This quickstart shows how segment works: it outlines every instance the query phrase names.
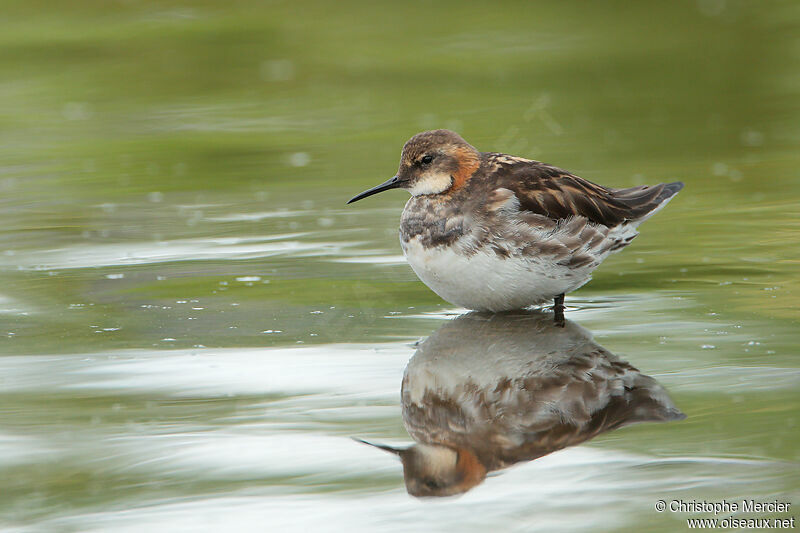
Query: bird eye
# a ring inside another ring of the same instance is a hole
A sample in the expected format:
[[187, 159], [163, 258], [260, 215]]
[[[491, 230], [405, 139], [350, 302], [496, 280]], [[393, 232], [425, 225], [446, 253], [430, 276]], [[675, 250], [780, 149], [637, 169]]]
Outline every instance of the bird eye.
[[424, 484], [428, 489], [433, 490], [437, 490], [441, 488], [441, 485], [436, 481], [432, 479], [425, 479]]
[[429, 164], [432, 162], [433, 158], [433, 156], [429, 154], [430, 155], [426, 155], [421, 159], [421, 163], [425, 165]]

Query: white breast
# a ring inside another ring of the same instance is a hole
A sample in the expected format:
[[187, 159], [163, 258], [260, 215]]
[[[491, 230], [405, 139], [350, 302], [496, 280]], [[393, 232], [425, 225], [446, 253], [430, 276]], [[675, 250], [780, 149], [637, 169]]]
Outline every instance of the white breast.
[[541, 257], [499, 256], [487, 246], [470, 255], [462, 253], [454, 246], [424, 247], [417, 236], [406, 242], [401, 242], [404, 254], [413, 270], [424, 283], [446, 301], [468, 309], [491, 311], [495, 312], [522, 308], [543, 303], [560, 294], [574, 290], [590, 279], [589, 272], [574, 271], [557, 263], [553, 258]]

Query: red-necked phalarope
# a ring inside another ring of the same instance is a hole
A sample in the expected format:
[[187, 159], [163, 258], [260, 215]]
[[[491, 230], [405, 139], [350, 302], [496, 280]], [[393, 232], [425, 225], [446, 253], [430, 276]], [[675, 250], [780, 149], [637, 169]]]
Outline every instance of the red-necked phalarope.
[[637, 226], [662, 208], [683, 186], [682, 182], [618, 189], [601, 186], [545, 163], [504, 154], [479, 152], [456, 133], [448, 130], [435, 130], [417, 134], [404, 144], [398, 173], [387, 181], [352, 198], [350, 203], [389, 189], [404, 188], [412, 194], [402, 214], [400, 230], [401, 246], [410, 266], [424, 283], [445, 300], [468, 309], [496, 312], [523, 308], [554, 300], [557, 320], [563, 321], [563, 296], [589, 282], [592, 272], [608, 255], [625, 247], [637, 236]]

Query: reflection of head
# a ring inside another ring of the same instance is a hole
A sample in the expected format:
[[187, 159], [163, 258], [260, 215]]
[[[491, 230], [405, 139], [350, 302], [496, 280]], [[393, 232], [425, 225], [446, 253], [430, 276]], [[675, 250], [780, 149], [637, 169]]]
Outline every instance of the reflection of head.
[[469, 450], [457, 450], [440, 444], [415, 444], [407, 448], [397, 448], [360, 441], [398, 455], [403, 465], [405, 482], [408, 493], [416, 497], [449, 496], [464, 493], [484, 480], [486, 473], [486, 469]]
[[469, 313], [447, 323], [422, 343], [406, 368], [401, 391], [404, 426], [417, 444], [403, 450], [377, 445], [401, 456], [408, 493], [417, 496], [443, 496], [461, 493], [480, 483], [488, 472], [504, 468], [518, 462], [532, 460], [557, 450], [586, 441], [604, 432], [637, 422], [678, 420], [685, 417], [674, 405], [661, 385], [595, 343], [587, 330], [569, 321], [564, 328], [554, 326], [551, 315], [534, 312], [518, 312], [510, 314]]

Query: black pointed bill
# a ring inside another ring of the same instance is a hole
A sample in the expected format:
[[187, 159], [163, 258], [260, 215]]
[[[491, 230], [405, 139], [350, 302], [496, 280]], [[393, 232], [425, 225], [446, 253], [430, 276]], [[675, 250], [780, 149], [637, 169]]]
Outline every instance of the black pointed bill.
[[396, 455], [401, 456], [405, 449], [392, 447], [387, 445], [379, 444], [372, 443], [358, 438], [353, 437], [353, 440], [357, 442], [386, 451], [392, 453]]
[[367, 190], [355, 196], [346, 203], [349, 204], [370, 196], [387, 190], [400, 187], [402, 182], [398, 176], [395, 176], [381, 184], [377, 186]]

